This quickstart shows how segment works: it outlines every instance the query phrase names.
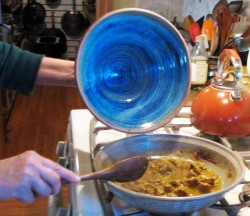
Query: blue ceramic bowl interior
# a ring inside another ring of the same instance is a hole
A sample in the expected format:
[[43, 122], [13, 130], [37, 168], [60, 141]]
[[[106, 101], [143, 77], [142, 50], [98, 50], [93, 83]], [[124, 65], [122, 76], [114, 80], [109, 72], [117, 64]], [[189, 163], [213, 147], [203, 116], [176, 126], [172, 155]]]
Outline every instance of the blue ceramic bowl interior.
[[123, 9], [111, 13], [105, 16], [97, 22], [90, 28], [81, 42], [77, 55], [76, 66], [76, 72], [78, 88], [84, 103], [96, 118], [105, 124], [117, 130], [132, 133], [142, 133], [151, 131], [160, 127], [170, 121], [181, 108], [185, 102], [189, 93], [190, 81], [189, 55], [184, 41], [176, 29], [169, 21], [153, 12], [141, 9]]

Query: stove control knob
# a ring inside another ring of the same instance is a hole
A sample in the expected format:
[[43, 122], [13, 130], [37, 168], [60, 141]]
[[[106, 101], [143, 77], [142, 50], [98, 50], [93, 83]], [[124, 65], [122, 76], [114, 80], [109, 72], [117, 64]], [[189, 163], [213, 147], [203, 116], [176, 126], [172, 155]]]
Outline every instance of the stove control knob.
[[66, 155], [66, 142], [64, 141], [59, 141], [57, 145], [56, 154], [57, 152], [58, 157], [65, 157]]

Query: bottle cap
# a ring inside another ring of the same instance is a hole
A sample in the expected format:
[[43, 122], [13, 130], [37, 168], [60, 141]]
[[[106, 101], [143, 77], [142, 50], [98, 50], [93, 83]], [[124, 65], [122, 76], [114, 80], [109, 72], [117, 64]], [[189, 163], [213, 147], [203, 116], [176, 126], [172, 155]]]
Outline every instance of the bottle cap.
[[196, 42], [204, 42], [204, 37], [202, 35], [198, 35], [197, 37], [196, 35]]

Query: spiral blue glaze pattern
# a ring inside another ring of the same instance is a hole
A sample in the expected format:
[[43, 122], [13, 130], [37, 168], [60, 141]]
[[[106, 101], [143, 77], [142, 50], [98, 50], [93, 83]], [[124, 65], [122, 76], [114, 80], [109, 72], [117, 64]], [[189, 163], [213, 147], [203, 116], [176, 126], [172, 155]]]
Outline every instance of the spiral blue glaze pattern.
[[143, 9], [123, 9], [111, 13], [105, 16], [93, 25], [88, 31], [82, 41], [78, 51], [76, 63], [76, 71], [78, 88], [85, 104], [95, 117], [105, 124], [117, 130], [132, 133], [145, 133], [160, 127], [170, 121], [176, 113], [180, 110], [187, 98], [190, 86], [190, 80], [189, 55], [184, 41], [181, 36], [172, 24], [164, 18], [157, 14]]

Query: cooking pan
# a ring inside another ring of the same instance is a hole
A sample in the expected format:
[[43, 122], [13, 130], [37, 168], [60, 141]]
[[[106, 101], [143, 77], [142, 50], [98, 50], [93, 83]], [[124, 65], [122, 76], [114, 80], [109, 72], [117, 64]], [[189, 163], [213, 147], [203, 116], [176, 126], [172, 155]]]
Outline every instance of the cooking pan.
[[43, 31], [42, 32], [37, 39], [35, 44], [36, 52], [39, 53], [46, 54], [47, 56], [54, 57], [62, 57], [62, 55], [66, 52], [67, 48], [67, 41], [66, 37], [64, 33], [61, 29], [55, 28], [55, 23], [54, 12], [53, 10], [51, 16], [52, 22], [52, 26], [51, 28], [47, 28]]
[[24, 23], [25, 25], [29, 24], [33, 24], [34, 25], [39, 24], [43, 22], [46, 16], [46, 11], [42, 4], [38, 3], [34, 0], [28, 0], [28, 2], [26, 6], [24, 7], [23, 12], [23, 17]]
[[80, 34], [89, 27], [90, 23], [88, 18], [85, 14], [85, 16], [80, 12], [75, 10], [76, 4], [75, 0], [72, 1], [73, 7], [71, 11], [68, 11], [62, 16], [61, 23], [62, 28], [66, 34], [72, 36], [76, 36]]
[[[94, 159], [94, 165], [97, 170], [101, 169], [111, 164], [116, 161], [129, 157], [142, 155], [147, 156], [163, 156], [171, 154], [176, 150], [180, 150], [184, 152], [182, 157], [186, 159], [198, 160], [205, 163], [206, 166], [214, 170], [221, 176], [223, 183], [222, 189], [218, 191], [199, 196], [181, 197], [164, 197], [148, 195], [135, 192], [123, 188], [112, 182], [107, 182], [107, 185], [111, 191], [113, 193], [119, 198], [130, 205], [148, 212], [156, 214], [171, 214], [169, 215], [195, 212], [214, 204], [222, 198], [226, 192], [238, 185], [242, 181], [244, 174], [244, 166], [242, 160], [231, 150], [215, 142], [202, 138], [171, 134], [141, 135], [122, 139], [115, 141], [98, 151]], [[198, 157], [194, 158], [190, 152], [196, 152]]]

